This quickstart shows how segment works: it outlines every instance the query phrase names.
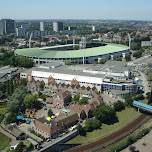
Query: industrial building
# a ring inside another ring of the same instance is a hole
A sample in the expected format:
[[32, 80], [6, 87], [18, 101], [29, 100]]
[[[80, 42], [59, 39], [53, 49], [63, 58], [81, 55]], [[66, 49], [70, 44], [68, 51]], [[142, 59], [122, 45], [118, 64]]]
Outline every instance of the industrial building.
[[[93, 88], [95, 87], [98, 92], [111, 94], [111, 91], [114, 95], [114, 90], [123, 93], [123, 92], [132, 94], [137, 92], [137, 84], [133, 83], [133, 80], [130, 80], [130, 70], [127, 66], [125, 62], [117, 61], [108, 61], [104, 64], [96, 64], [98, 65], [92, 64], [80, 65], [72, 66], [64, 65], [64, 62], [53, 61], [50, 63], [48, 63], [40, 66], [36, 68], [32, 68], [25, 71], [20, 74], [21, 79], [22, 78], [26, 78], [29, 82], [33, 80], [34, 79], [35, 81], [40, 80], [38, 81], [43, 81], [46, 85], [48, 88], [46, 89], [51, 89], [47, 85], [48, 84], [52, 83], [53, 85], [56, 84], [60, 84], [71, 85], [69, 86], [75, 85], [84, 90], [86, 87]], [[84, 92], [78, 92], [81, 93], [86, 93]], [[81, 87], [85, 87], [84, 89]]]

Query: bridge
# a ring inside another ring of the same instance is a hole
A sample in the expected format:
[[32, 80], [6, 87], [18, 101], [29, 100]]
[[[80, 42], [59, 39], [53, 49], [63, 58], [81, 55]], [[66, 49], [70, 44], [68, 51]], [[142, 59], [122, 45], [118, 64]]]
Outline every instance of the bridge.
[[151, 113], [152, 113], [152, 106], [151, 106], [147, 104], [142, 103], [134, 100], [133, 102], [133, 106], [137, 107], [139, 111], [139, 109], [141, 109], [145, 111], [147, 111]]

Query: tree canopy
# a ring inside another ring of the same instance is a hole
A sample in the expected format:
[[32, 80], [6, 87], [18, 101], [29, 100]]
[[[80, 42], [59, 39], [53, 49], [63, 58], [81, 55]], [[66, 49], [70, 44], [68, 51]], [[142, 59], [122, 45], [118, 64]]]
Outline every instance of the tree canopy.
[[3, 66], [10, 65], [15, 67], [17, 66], [22, 67], [29, 68], [33, 67], [34, 61], [33, 63], [33, 59], [29, 59], [24, 57], [19, 57], [14, 55], [14, 52], [5, 52], [4, 54], [0, 55], [0, 65]]
[[133, 102], [131, 95], [127, 94], [124, 96], [125, 101], [128, 105], [132, 106], [132, 100]]
[[114, 103], [114, 107], [115, 111], [120, 111], [124, 109], [125, 109], [125, 104], [119, 100], [118, 101]]
[[7, 110], [9, 112], [15, 112], [13, 113], [23, 112], [25, 109], [24, 102], [23, 102], [25, 95], [26, 97], [27, 92], [27, 88], [23, 86], [19, 86], [19, 87], [15, 89], [14, 93], [13, 93], [11, 98], [9, 102], [8, 101]]
[[79, 100], [78, 103], [79, 105], [83, 105], [84, 103], [84, 105], [88, 104], [88, 98], [86, 97], [81, 97], [83, 98]]
[[17, 114], [15, 113], [11, 113], [13, 112], [9, 113], [5, 120], [4, 124], [6, 125], [9, 124], [17, 122]]
[[99, 120], [95, 118], [88, 120], [85, 122], [85, 129], [84, 127], [85, 131], [89, 132], [87, 131], [94, 131], [92, 130], [100, 128], [101, 124]]
[[27, 94], [24, 99], [24, 102], [25, 108], [38, 108], [40, 106], [40, 102], [38, 100], [38, 95], [36, 94], [30, 95], [32, 94]]
[[107, 105], [103, 105], [105, 106], [101, 106], [95, 109], [94, 108], [93, 114], [95, 117], [96, 118], [102, 122], [104, 123], [108, 123], [110, 121], [115, 117], [116, 117], [116, 114], [114, 108]]
[[130, 61], [131, 59], [131, 55], [129, 54], [125, 56], [126, 61]]
[[50, 118], [53, 114], [53, 113], [52, 109], [49, 109], [48, 111], [48, 115]]

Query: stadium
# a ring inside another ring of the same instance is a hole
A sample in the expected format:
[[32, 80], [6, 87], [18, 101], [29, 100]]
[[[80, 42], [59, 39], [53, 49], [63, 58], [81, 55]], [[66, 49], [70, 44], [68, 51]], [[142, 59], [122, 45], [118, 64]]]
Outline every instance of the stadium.
[[[15, 55], [20, 56], [22, 56], [33, 59], [35, 63], [44, 63], [54, 60], [59, 60], [67, 62], [68, 61], [72, 63], [81, 64], [83, 63], [83, 50], [79, 44], [69, 44], [65, 45], [62, 45], [49, 47], [35, 48], [31, 48], [19, 49], [15, 50]], [[119, 57], [125, 57], [125, 55], [130, 53], [128, 46], [118, 44], [108, 43], [105, 44], [101, 43], [87, 43], [85, 50], [84, 48], [85, 63], [87, 64], [91, 64], [92, 62], [97, 61], [104, 59], [110, 59], [112, 60]]]

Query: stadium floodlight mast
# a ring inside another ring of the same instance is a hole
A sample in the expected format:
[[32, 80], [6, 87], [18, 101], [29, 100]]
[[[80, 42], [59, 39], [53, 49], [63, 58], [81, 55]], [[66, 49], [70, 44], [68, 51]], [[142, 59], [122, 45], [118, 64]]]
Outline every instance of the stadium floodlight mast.
[[73, 31], [73, 47], [75, 51], [75, 31]]
[[33, 34], [31, 33], [29, 40], [29, 48], [31, 48], [31, 39]]
[[130, 34], [128, 33], [129, 45], [129, 51], [131, 48], [131, 41]]
[[84, 60], [85, 56], [84, 51], [85, 46], [86, 48], [86, 37], [82, 37], [81, 40], [80, 44], [81, 44], [82, 49], [83, 47], [83, 66], [85, 62]]

